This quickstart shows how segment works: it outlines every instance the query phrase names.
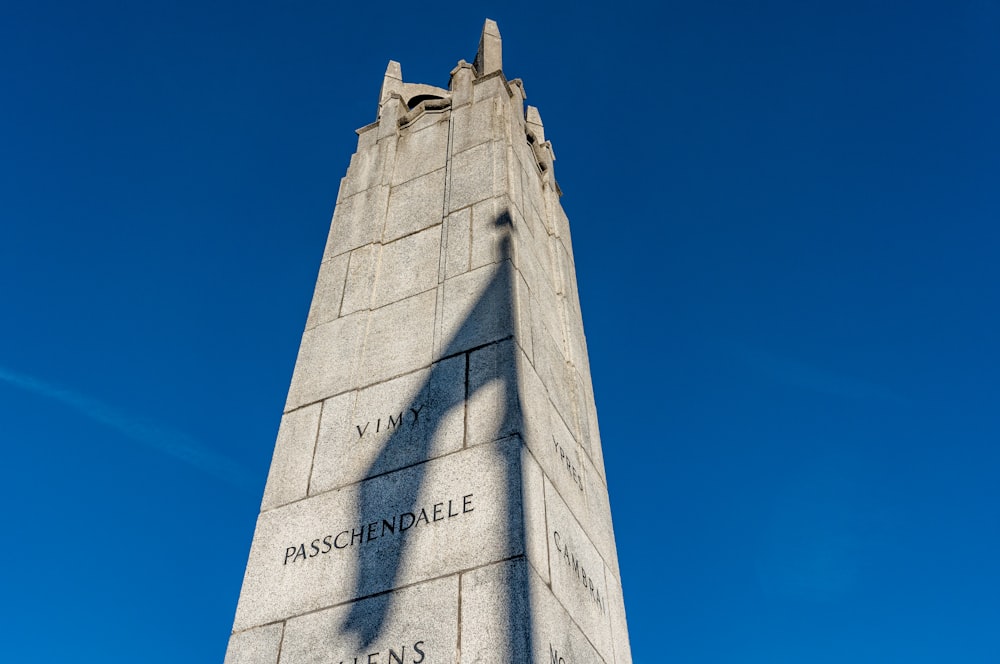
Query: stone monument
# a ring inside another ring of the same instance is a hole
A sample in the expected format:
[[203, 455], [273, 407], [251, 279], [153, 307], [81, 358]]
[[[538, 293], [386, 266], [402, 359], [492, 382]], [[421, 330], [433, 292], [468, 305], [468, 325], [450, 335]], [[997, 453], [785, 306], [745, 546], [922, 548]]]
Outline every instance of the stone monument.
[[568, 224], [553, 171], [554, 155], [536, 108], [524, 105], [524, 85], [503, 75], [498, 25], [487, 19], [474, 63], [458, 61], [447, 89], [403, 81], [399, 63], [388, 63], [375, 122], [356, 131], [360, 141], [343, 180], [276, 443], [225, 661], [229, 664], [631, 663], [622, 593]]

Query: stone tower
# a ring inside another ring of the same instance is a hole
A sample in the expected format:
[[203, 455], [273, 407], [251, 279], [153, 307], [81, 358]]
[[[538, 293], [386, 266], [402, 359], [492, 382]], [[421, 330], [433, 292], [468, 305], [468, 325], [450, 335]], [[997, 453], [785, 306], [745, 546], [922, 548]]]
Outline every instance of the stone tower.
[[375, 122], [358, 130], [359, 144], [343, 180], [275, 447], [225, 662], [231, 664], [627, 663], [632, 662], [568, 224], [553, 173], [554, 155], [536, 108], [524, 108], [525, 86], [502, 72], [500, 35], [495, 22], [487, 20], [474, 63], [461, 62], [452, 70], [448, 89], [404, 82], [398, 62], [388, 63]]

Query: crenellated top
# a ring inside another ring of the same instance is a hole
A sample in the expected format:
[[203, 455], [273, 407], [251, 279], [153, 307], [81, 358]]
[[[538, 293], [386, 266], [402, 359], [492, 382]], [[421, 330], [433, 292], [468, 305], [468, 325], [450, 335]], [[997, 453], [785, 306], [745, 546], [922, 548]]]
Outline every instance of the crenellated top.
[[473, 86], [498, 78], [513, 107], [517, 109], [518, 123], [524, 127], [525, 137], [533, 152], [540, 172], [551, 174], [552, 164], [555, 158], [551, 143], [545, 139], [544, 129], [538, 109], [530, 105], [525, 108], [526, 93], [521, 79], [508, 80], [502, 71], [502, 40], [496, 21], [487, 18], [482, 29], [477, 51], [473, 64], [461, 59], [450, 73], [448, 89], [421, 83], [408, 83], [403, 81], [400, 63], [392, 60], [388, 64], [379, 96], [378, 119], [373, 124], [358, 130], [359, 134], [378, 125], [385, 119], [401, 129], [405, 129], [426, 113], [442, 112], [453, 107], [457, 108], [473, 100]]

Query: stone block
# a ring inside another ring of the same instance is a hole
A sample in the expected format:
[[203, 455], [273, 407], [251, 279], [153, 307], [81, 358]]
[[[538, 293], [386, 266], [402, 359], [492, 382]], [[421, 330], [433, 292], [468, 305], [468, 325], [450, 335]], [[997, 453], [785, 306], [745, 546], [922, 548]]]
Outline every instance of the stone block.
[[551, 440], [540, 446], [531, 448], [546, 476], [608, 565], [616, 570], [618, 565], [606, 484], [582, 446], [573, 437], [561, 418], [554, 417], [551, 423]]
[[614, 660], [601, 656], [536, 573], [523, 559], [499, 563], [463, 574], [461, 586], [462, 615], [461, 650], [463, 664], [508, 664], [512, 662], [534, 664], [614, 664]]
[[632, 664], [630, 645], [623, 595], [619, 583], [612, 583], [609, 576], [609, 603], [611, 607], [611, 619], [615, 664]]
[[[570, 375], [570, 370], [558, 345], [549, 335], [544, 332], [533, 336], [534, 365], [556, 409], [556, 413], [569, 427], [575, 439], [578, 435], [575, 405], [575, 384]], [[537, 325], [534, 331], [538, 331]]]
[[400, 184], [445, 167], [449, 130], [448, 123], [441, 122], [414, 132], [404, 131], [399, 137], [396, 152], [395, 166], [392, 179], [392, 185]]
[[381, 248], [379, 244], [369, 244], [352, 251], [349, 258], [345, 288], [341, 304], [341, 316], [346, 315], [359, 311], [367, 310], [371, 307], [372, 293], [375, 281], [378, 262]]
[[[568, 361], [565, 343], [565, 333], [563, 319], [563, 299], [543, 282], [531, 292], [537, 303], [537, 308], [532, 310], [533, 320], [537, 323], [533, 326], [534, 342], [536, 349], [540, 346], [547, 347], [554, 366], [558, 364], [560, 368], [552, 375], [560, 380], [564, 378], [562, 374], [563, 367]], [[545, 378], [547, 386], [552, 390], [554, 383], [549, 383], [549, 374], [545, 367], [539, 367], [539, 373]]]
[[439, 123], [448, 123], [451, 112], [450, 106], [449, 108], [439, 109], [425, 110], [410, 118], [403, 129], [408, 132], [414, 132], [423, 130]]
[[513, 311], [514, 295], [513, 269], [509, 261], [498, 264], [485, 266], [446, 280], [443, 285], [443, 309], [436, 347], [436, 357], [442, 357], [483, 345], [514, 335], [514, 318]]
[[[458, 637], [458, 575], [419, 584], [387, 594], [327, 609], [288, 621], [282, 646], [281, 664], [405, 664], [453, 661]], [[366, 644], [366, 636], [371, 636], [372, 640]]]
[[530, 632], [531, 628], [530, 571], [527, 560], [506, 561], [462, 574], [461, 593], [462, 613], [461, 664], [504, 664], [532, 662]]
[[538, 575], [547, 583], [549, 578], [548, 561], [548, 540], [546, 530], [544, 496], [544, 478], [540, 467], [527, 448], [522, 446], [521, 450], [522, 454], [521, 467], [522, 475], [525, 547], [528, 560]]
[[609, 654], [603, 656], [594, 648], [592, 636], [581, 629], [573, 620], [548, 587], [544, 586], [532, 577], [531, 591], [532, 608], [535, 615], [532, 620], [534, 661], [540, 664], [617, 664]]
[[344, 253], [321, 264], [306, 326], [310, 328], [331, 321], [339, 316], [344, 290], [349, 258], [349, 254]]
[[363, 346], [367, 323], [367, 313], [362, 312], [340, 318], [305, 331], [302, 338], [285, 408], [286, 412], [354, 388], [354, 372]]
[[470, 569], [524, 553], [521, 511], [520, 443], [516, 439], [508, 443], [479, 446], [312, 497], [259, 515], [233, 629], [238, 631], [390, 590]]
[[277, 664], [279, 655], [284, 625], [279, 623], [260, 627], [233, 634], [230, 638], [225, 658], [224, 664]]
[[435, 364], [431, 367], [351, 393], [348, 399], [335, 398], [325, 401], [312, 473], [311, 492], [315, 494], [418, 463], [462, 449], [464, 438], [465, 357], [461, 356]]
[[349, 167], [340, 189], [340, 198], [344, 199], [379, 184], [382, 179], [382, 170], [386, 161], [385, 146], [379, 142], [369, 147], [361, 148], [352, 156]]
[[[506, 83], [501, 73], [497, 75], [480, 78], [474, 82], [473, 93], [473, 103], [488, 99], [498, 97], [506, 103], [509, 97], [506, 87]], [[481, 77], [484, 72], [480, 72]]]
[[456, 66], [451, 72], [449, 87], [452, 93], [452, 107], [456, 108], [472, 102], [473, 84], [475, 75], [473, 66], [461, 59]]
[[506, 221], [510, 218], [507, 206], [503, 205], [503, 199], [491, 198], [474, 204], [472, 208], [472, 230], [471, 263], [472, 269], [499, 262], [509, 255], [507, 239], [512, 235], [511, 225]]
[[530, 361], [533, 355], [531, 307], [531, 295], [530, 290], [520, 274], [515, 272], [515, 329], [515, 340]]
[[546, 479], [545, 498], [549, 544], [551, 587], [555, 596], [605, 659], [611, 660], [613, 650], [610, 622], [611, 611], [605, 574], [605, 564], [597, 549], [586, 535], [550, 482]]
[[[399, 93], [391, 93], [380, 105], [377, 132], [377, 138], [380, 146], [395, 143], [400, 133], [399, 119], [405, 115], [408, 110]], [[391, 165], [394, 161], [386, 159], [385, 164]]]
[[448, 216], [444, 223], [444, 255], [442, 281], [466, 272], [470, 269], [471, 233], [471, 220], [472, 212], [471, 208], [464, 208]]
[[467, 428], [466, 440], [469, 445], [478, 445], [516, 434], [527, 441], [546, 440], [550, 435], [550, 414], [551, 406], [543, 385], [522, 351], [513, 340], [508, 339], [479, 349], [470, 354], [468, 371]]
[[383, 235], [383, 242], [390, 242], [399, 237], [410, 234], [441, 222], [442, 218], [444, 201], [445, 169], [440, 169], [392, 187]]
[[332, 222], [323, 259], [327, 261], [334, 257], [362, 246], [377, 241], [383, 225], [389, 193], [388, 186], [376, 185], [361, 192], [341, 199], [337, 205]]
[[588, 380], [583, 384], [586, 392], [584, 403], [586, 416], [589, 424], [588, 429], [589, 442], [586, 446], [597, 471], [606, 482], [606, 476], [603, 455], [603, 449], [601, 441], [595, 402], [592, 386]]
[[489, 141], [454, 155], [453, 159], [448, 207], [451, 212], [483, 200], [494, 198], [494, 145]]
[[494, 99], [488, 99], [453, 110], [452, 116], [453, 128], [453, 145], [451, 150], [455, 153], [459, 153], [469, 148], [494, 139], [496, 130], [496, 111]]
[[517, 157], [517, 151], [509, 146], [505, 149], [506, 169], [507, 173], [508, 189], [506, 193], [511, 202], [511, 206], [523, 217], [524, 208], [523, 203], [521, 165]]
[[565, 212], [559, 204], [550, 205], [552, 212], [552, 216], [555, 234], [561, 241], [567, 253], [570, 257], [570, 262], [573, 263], [573, 255], [569, 221]]
[[544, 215], [545, 211], [545, 207], [542, 189], [542, 181], [541, 176], [536, 168], [529, 170], [525, 168], [525, 176], [522, 180], [524, 203], [525, 208], [531, 207], [540, 215]]
[[417, 233], [406, 236], [382, 246], [381, 255], [372, 308], [378, 308], [436, 287], [438, 280], [439, 257], [441, 245], [441, 226], [437, 225]]
[[372, 311], [363, 353], [358, 368], [358, 387], [364, 387], [430, 365], [433, 345], [436, 302], [436, 289], [419, 294]]
[[548, 277], [542, 270], [537, 256], [538, 252], [537, 244], [523, 222], [514, 226], [513, 232], [514, 264], [532, 291], [548, 286]]
[[295, 501], [305, 497], [308, 489], [310, 471], [319, 427], [321, 404], [317, 403], [284, 414], [281, 421], [261, 506], [262, 511]]

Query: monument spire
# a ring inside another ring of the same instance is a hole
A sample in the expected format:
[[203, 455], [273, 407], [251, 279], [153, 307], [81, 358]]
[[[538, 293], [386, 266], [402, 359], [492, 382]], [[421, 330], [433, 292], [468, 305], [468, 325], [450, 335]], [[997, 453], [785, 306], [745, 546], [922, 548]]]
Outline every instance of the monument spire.
[[484, 23], [474, 64], [480, 77], [496, 72], [502, 71], [502, 51], [501, 36], [496, 22], [487, 18]]
[[225, 664], [378, 664], [631, 662], [621, 584], [569, 230], [552, 167], [554, 157], [536, 108], [524, 108], [524, 84], [502, 72], [500, 35], [495, 22], [486, 20], [474, 64], [458, 61], [447, 88], [404, 82], [399, 64], [391, 60], [384, 76], [376, 121], [357, 130], [358, 147], [342, 182], [276, 441]]

